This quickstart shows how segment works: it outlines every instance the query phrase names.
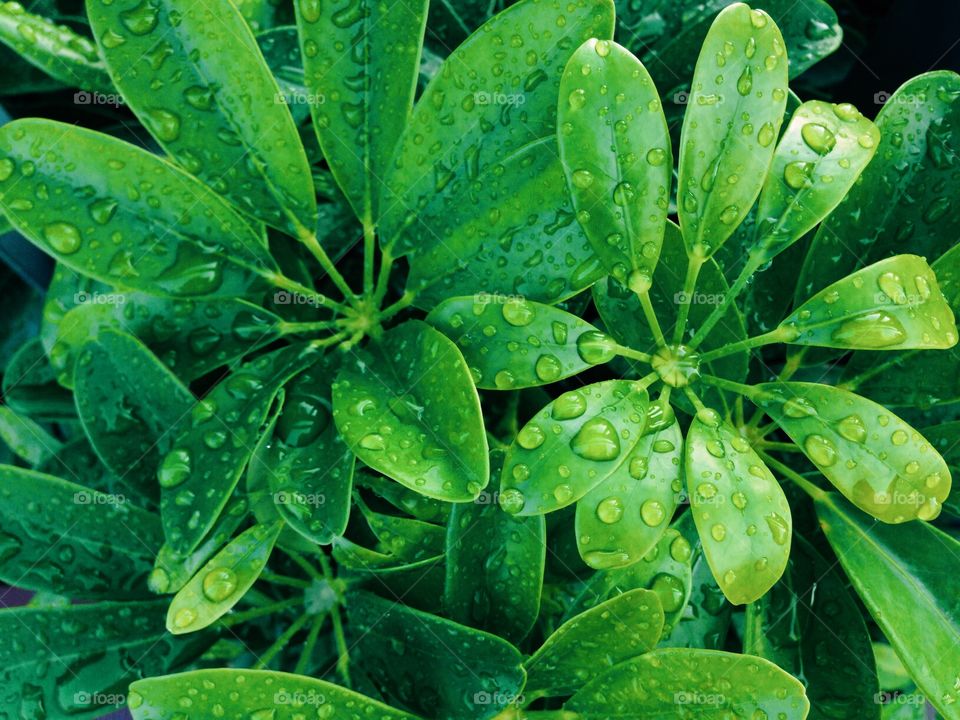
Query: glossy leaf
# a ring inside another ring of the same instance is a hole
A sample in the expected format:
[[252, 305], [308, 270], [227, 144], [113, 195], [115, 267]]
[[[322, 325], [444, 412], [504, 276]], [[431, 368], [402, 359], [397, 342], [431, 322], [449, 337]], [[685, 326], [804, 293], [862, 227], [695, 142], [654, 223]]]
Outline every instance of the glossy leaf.
[[82, 347], [75, 375], [75, 398], [80, 419], [91, 443], [106, 467], [125, 483], [148, 497], [159, 498], [159, 488], [156, 483], [156, 468], [172, 440], [170, 432], [193, 407], [194, 396], [147, 348], [130, 335], [106, 330]]
[[[491, 497], [480, 497], [477, 502], [454, 505], [447, 526], [445, 550], [446, 566], [444, 605], [447, 614], [452, 620], [498, 635], [516, 643], [522, 640], [532, 628], [539, 614], [546, 550], [546, 528], [543, 516], [516, 517], [502, 511]], [[503, 458], [503, 452], [493, 451], [491, 460], [494, 470], [499, 471]]]
[[915, 255], [898, 255], [869, 266], [825, 288], [798, 308], [781, 323], [781, 327], [798, 334], [788, 341], [794, 344], [847, 349], [942, 349], [951, 347], [957, 343], [957, 329], [952, 311], [938, 285], [936, 276], [924, 259]]
[[844, 577], [802, 537], [797, 537], [787, 571], [769, 593], [747, 607], [745, 626], [744, 651], [765, 658], [804, 682], [811, 705], [811, 715], [816, 718], [844, 717], [850, 720], [878, 720], [881, 708], [876, 701], [878, 692], [877, 675], [869, 632], [856, 602], [847, 589]]
[[324, 712], [340, 720], [366, 720], [373, 715], [384, 720], [416, 720], [415, 716], [387, 706], [383, 703], [332, 683], [310, 677], [272, 671], [225, 668], [195, 670], [187, 673], [142, 679], [131, 685], [128, 705], [135, 720], [167, 720], [181, 711], [183, 696], [191, 700], [191, 712], [204, 717], [214, 717], [225, 708], [241, 707], [255, 712], [261, 709], [271, 714], [274, 720], [292, 720], [303, 713], [305, 705], [315, 712]]
[[177, 594], [170, 603], [166, 620], [167, 630], [175, 635], [195, 632], [209, 626], [225, 614], [239, 601], [258, 578], [269, 558], [283, 524], [278, 522], [271, 526], [255, 525], [232, 540], [219, 552], [207, 562]]
[[630, 459], [580, 499], [576, 506], [575, 529], [578, 549], [584, 562], [595, 569], [607, 569], [626, 566], [639, 561], [653, 548], [666, 530], [679, 502], [682, 487], [681, 464], [683, 449], [683, 436], [671, 410], [664, 411], [661, 405], [655, 404], [649, 408], [648, 424]]
[[375, 512], [371, 510], [359, 497], [355, 503], [361, 511], [371, 531], [378, 541], [377, 551], [396, 559], [403, 563], [413, 563], [443, 555], [446, 534], [445, 528], [418, 520]]
[[54, 418], [58, 419], [75, 417], [75, 407], [72, 396], [56, 383], [56, 371], [51, 366], [41, 342], [38, 338], [34, 338], [20, 347], [10, 360], [4, 371], [2, 382], [3, 397], [7, 404], [16, 411], [33, 417]]
[[552, 696], [570, 694], [617, 663], [648, 652], [656, 646], [663, 628], [663, 611], [656, 593], [642, 589], [634, 589], [614, 597], [578, 615], [560, 626], [524, 664], [528, 674], [527, 692], [540, 691]]
[[873, 157], [880, 139], [880, 131], [853, 106], [846, 103], [835, 105], [819, 101], [808, 101], [800, 106], [793, 115], [776, 149], [759, 201], [756, 230], [751, 252], [757, 263], [768, 261], [795, 242], [831, 213], [841, 201]]
[[457, 347], [440, 333], [421, 321], [409, 321], [384, 334], [380, 342], [352, 355], [344, 364], [333, 386], [333, 415], [338, 429], [349, 447], [364, 463], [412, 489], [427, 496], [451, 502], [464, 502], [474, 499], [487, 484], [489, 473], [486, 441], [477, 393], [465, 362]]
[[650, 283], [663, 241], [672, 181], [672, 154], [669, 132], [657, 91], [645, 67], [625, 48], [610, 41], [592, 39], [583, 44], [568, 61], [560, 84], [557, 115], [559, 149], [577, 218], [607, 271], [621, 282], [646, 289]]
[[279, 388], [289, 379], [316, 361], [319, 352], [309, 345], [285, 347], [246, 363], [218, 383], [179, 425], [171, 449], [162, 459], [157, 474], [161, 490], [161, 513], [167, 542], [179, 553], [188, 554], [197, 547], [215, 522], [231, 495], [253, 451], [253, 446]]
[[922, 691], [946, 719], [960, 718], [957, 682], [956, 649], [960, 641], [960, 573], [958, 569], [960, 542], [924, 522], [913, 522], [895, 528], [876, 523], [849, 506], [833, 492], [817, 497], [817, 511], [823, 530], [858, 594]]
[[[116, 599], [141, 598], [148, 595], [145, 580], [162, 541], [159, 517], [131, 505], [123, 495], [107, 495], [49, 475], [10, 466], [0, 466], [0, 484], [3, 500], [0, 504], [0, 517], [3, 529], [0, 533], [0, 555], [4, 559], [0, 569], [0, 579], [15, 586], [35, 590], [44, 590], [77, 598], [99, 598]], [[58, 537], [56, 545], [35, 542], [37, 537]]]
[[439, 718], [491, 717], [522, 692], [525, 679], [520, 653], [509, 643], [492, 635], [411, 609], [368, 593], [353, 593], [347, 597], [347, 611], [351, 632], [355, 634], [357, 650], [370, 677], [384, 696], [416, 711]]
[[470, 297], [452, 298], [443, 302], [428, 315], [427, 321], [456, 343], [463, 355], [478, 388], [505, 390], [548, 384], [582, 372], [597, 363], [611, 359], [612, 355], [604, 345], [604, 336], [595, 327], [572, 314], [556, 308], [515, 297], [481, 294]]
[[[393, 167], [386, 179], [389, 190], [381, 198], [379, 213], [383, 244], [397, 257], [444, 242], [468, 219], [482, 220], [483, 236], [495, 242], [508, 226], [490, 226], [489, 207], [468, 201], [474, 185], [495, 185], [505, 161], [536, 140], [553, 137], [556, 124], [555, 109], [561, 69], [576, 48], [589, 38], [613, 38], [614, 6], [610, 0], [591, 0], [575, 6], [556, 0], [545, 2], [523, 0], [490, 20], [452, 53], [420, 98], [399, 142]], [[488, 60], [496, 54], [495, 68]]]
[[[426, 497], [381, 475], [358, 471], [355, 480], [358, 485], [368, 489], [397, 509], [419, 520], [437, 523], [446, 524], [454, 506], [435, 499]], [[482, 492], [476, 502], [485, 496]]]
[[61, 448], [62, 443], [52, 436], [42, 427], [28, 417], [17, 413], [7, 406], [0, 406], [0, 438], [12, 452], [32, 466], [40, 465], [58, 452]]
[[365, 0], [359, 3], [295, 2], [304, 63], [305, 82], [316, 98], [310, 105], [313, 125], [331, 170], [358, 217], [367, 225], [371, 225], [378, 208], [384, 180], [395, 148], [411, 112], [419, 67], [428, 4], [427, 0], [390, 4]]
[[609, 380], [567, 392], [546, 406], [523, 427], [507, 451], [501, 480], [499, 505], [509, 513], [526, 516], [552, 512], [575, 502], [623, 466], [629, 468], [643, 435], [647, 419], [648, 393], [643, 386], [629, 380]]
[[771, 162], [786, 103], [788, 63], [781, 33], [769, 16], [761, 10], [751, 10], [746, 4], [736, 3], [725, 8], [712, 24], [701, 49], [683, 122], [679, 165], [678, 210], [680, 225], [688, 251], [709, 257], [727, 240], [754, 203]]
[[691, 423], [686, 440], [684, 465], [691, 508], [707, 559], [719, 586], [729, 601], [735, 605], [750, 603], [761, 597], [781, 578], [789, 558], [792, 533], [792, 520], [790, 507], [780, 485], [746, 439], [730, 424], [722, 421], [716, 412], [702, 409]]
[[215, 10], [198, 7], [183, 9], [166, 0], [150, 6], [135, 0], [124, 0], [107, 4], [97, 0], [85, 3], [91, 26], [111, 76], [128, 104], [160, 146], [186, 170], [199, 177], [249, 215], [295, 235], [312, 234], [317, 214], [309, 166], [294, 123], [246, 21], [233, 4], [218, 4]]
[[[259, 274], [276, 269], [261, 237], [221, 198], [178, 168], [144, 150], [102, 134], [49, 120], [21, 119], [0, 128], [0, 204], [16, 228], [40, 248], [74, 270], [107, 283], [118, 283], [153, 294], [182, 297], [235, 296], [246, 294], [257, 280]], [[50, 149], [37, 157], [33, 149], [38, 142]], [[42, 202], [35, 202], [37, 192], [50, 196]], [[102, 162], [88, 162], [94, 156]], [[158, 196], [153, 188], [163, 188]]]
[[822, 384], [789, 382], [755, 385], [751, 397], [794, 441], [827, 479], [859, 508], [886, 523], [903, 523], [917, 518], [929, 521], [938, 515], [951, 487], [951, 477], [945, 461], [918, 432], [884, 407], [853, 393]]
[[695, 716], [703, 720], [720, 720], [735, 712], [744, 717], [767, 717], [785, 720], [803, 720], [808, 715], [809, 705], [800, 682], [766, 660], [741, 656], [720, 651], [670, 648], [658, 650], [617, 665], [579, 690], [564, 706], [586, 720], [615, 716], [621, 718], [681, 718]]

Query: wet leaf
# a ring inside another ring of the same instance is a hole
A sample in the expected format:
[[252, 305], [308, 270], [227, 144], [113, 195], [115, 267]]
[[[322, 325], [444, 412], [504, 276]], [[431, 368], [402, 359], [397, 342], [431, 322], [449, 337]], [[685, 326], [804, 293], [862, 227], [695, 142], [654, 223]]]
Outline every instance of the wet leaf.
[[656, 593], [642, 589], [634, 589], [614, 597], [576, 616], [559, 627], [524, 664], [528, 674], [527, 692], [541, 691], [550, 696], [568, 695], [621, 661], [649, 652], [656, 646], [663, 628], [663, 611]]
[[736, 3], [724, 9], [713, 22], [701, 49], [683, 122], [679, 165], [678, 210], [680, 225], [688, 252], [709, 256], [724, 243], [747, 214], [758, 195], [771, 162], [786, 103], [788, 65], [781, 33], [770, 17], [761, 10], [751, 10], [746, 4]]
[[810, 707], [801, 683], [768, 661], [719, 651], [671, 648], [658, 650], [617, 665], [579, 690], [564, 706], [586, 720], [605, 718], [681, 718], [693, 716], [703, 720], [720, 720], [735, 712], [745, 717], [767, 717], [785, 720], [804, 720]]
[[28, 417], [17, 413], [7, 406], [0, 406], [0, 438], [12, 452], [31, 466], [41, 465], [51, 457], [59, 452], [62, 446], [61, 442], [49, 434], [49, 432]]
[[924, 259], [915, 255], [898, 255], [869, 266], [825, 288], [798, 308], [779, 326], [798, 335], [787, 341], [793, 344], [848, 349], [942, 349], [951, 347], [957, 343], [957, 329], [952, 311], [938, 285], [936, 276]]
[[517, 297], [505, 297], [495, 294], [480, 294], [474, 296], [448, 299], [436, 307], [427, 317], [427, 321], [454, 341], [460, 349], [478, 388], [506, 390], [549, 384], [576, 374], [613, 357], [611, 340], [593, 326], [574, 315], [559, 309]]
[[[356, 484], [371, 491], [397, 509], [417, 519], [427, 522], [446, 524], [453, 507], [452, 505], [435, 499], [426, 497], [381, 475], [375, 475], [369, 472], [358, 471], [355, 477]], [[482, 492], [476, 501], [478, 502], [488, 494]]]
[[[0, 205], [18, 230], [40, 248], [74, 270], [107, 283], [118, 283], [153, 294], [182, 297], [237, 296], [246, 294], [257, 281], [259, 274], [276, 270], [262, 238], [231, 207], [201, 183], [164, 160], [134, 146], [102, 134], [50, 120], [24, 119], [5, 125], [0, 132]], [[31, 148], [38, 142], [50, 149], [38, 157]], [[162, 187], [162, 195], [152, 193], [155, 187]], [[93, 156], [103, 162], [87, 162]]]
[[171, 601], [166, 618], [167, 630], [176, 635], [195, 632], [209, 626], [225, 614], [239, 601], [258, 578], [269, 558], [283, 525], [281, 521], [270, 526], [256, 524], [236, 537], [205, 564]]
[[537, 413], [520, 431], [507, 451], [501, 480], [499, 504], [507, 512], [526, 516], [552, 512], [575, 502], [624, 466], [629, 469], [645, 429], [649, 399], [646, 389], [638, 383], [626, 380], [608, 380], [564, 393]]
[[2, 391], [5, 402], [15, 411], [34, 418], [65, 419], [75, 418], [75, 406], [71, 394], [56, 383], [56, 373], [49, 361], [39, 338], [34, 338], [21, 346], [9, 361], [3, 373]]
[[792, 527], [790, 507], [780, 485], [747, 440], [730, 424], [722, 421], [717, 413], [711, 410], [701, 410], [691, 423], [685, 443], [684, 467], [692, 512], [708, 563], [718, 584], [726, 597], [734, 606], [750, 603], [763, 596], [783, 574], [790, 554]]
[[443, 555], [446, 532], [444, 527], [414, 519], [374, 512], [358, 497], [356, 504], [378, 542], [376, 551], [387, 555], [403, 563], [413, 563]]
[[663, 241], [672, 181], [672, 154], [669, 132], [657, 91], [645, 67], [625, 48], [610, 41], [592, 39], [583, 44], [568, 61], [560, 84], [557, 117], [559, 150], [577, 218], [608, 273], [623, 284], [648, 289]]
[[829, 481], [859, 508], [886, 523], [902, 523], [915, 519], [931, 520], [938, 515], [951, 487], [951, 477], [945, 461], [918, 432], [884, 407], [853, 393], [823, 384], [788, 382], [755, 385], [750, 398], [783, 429]]
[[91, 0], [86, 5], [91, 27], [111, 75], [127, 103], [161, 147], [188, 172], [198, 177], [249, 215], [296, 236], [314, 232], [316, 207], [309, 165], [294, 122], [246, 21], [233, 4], [216, 6], [216, 11], [205, 7], [180, 8], [168, 0], [146, 5], [139, 0], [123, 0], [108, 4]]
[[333, 386], [333, 413], [338, 429], [349, 447], [364, 463], [421, 494], [450, 502], [465, 502], [474, 499], [487, 484], [489, 475], [486, 438], [477, 393], [462, 355], [452, 342], [425, 323], [413, 320], [387, 331], [379, 342], [353, 354], [344, 364]]
[[960, 574], [958, 570], [960, 543], [925, 522], [912, 522], [895, 528], [874, 522], [848, 505], [833, 492], [817, 497], [817, 511], [823, 530], [858, 594], [922, 691], [946, 719], [960, 718], [956, 663], [944, 659], [955, 658], [960, 636]]

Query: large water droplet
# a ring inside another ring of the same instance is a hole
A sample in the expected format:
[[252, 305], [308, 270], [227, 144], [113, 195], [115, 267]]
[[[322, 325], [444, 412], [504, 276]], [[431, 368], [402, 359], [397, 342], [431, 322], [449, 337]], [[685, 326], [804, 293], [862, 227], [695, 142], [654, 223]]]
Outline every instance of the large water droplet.
[[615, 459], [620, 454], [620, 442], [616, 429], [606, 418], [596, 417], [587, 421], [571, 441], [571, 450], [584, 459], [595, 461], [607, 461]]
[[801, 130], [801, 135], [804, 141], [809, 147], [820, 155], [824, 155], [830, 152], [836, 146], [836, 139], [832, 131], [822, 124], [810, 122], [805, 124]]
[[203, 593], [211, 602], [222, 602], [232, 595], [237, 590], [237, 577], [233, 570], [226, 568], [217, 568], [209, 571], [204, 577], [202, 583]]
[[163, 488], [172, 488], [184, 482], [191, 474], [191, 457], [188, 451], [184, 449], [173, 449], [165, 455], [158, 470], [158, 483]]
[[822, 467], [830, 467], [836, 463], [838, 456], [836, 448], [832, 442], [827, 438], [817, 434], [811, 434], [804, 440], [804, 448], [808, 456], [813, 462]]
[[73, 254], [79, 250], [82, 244], [82, 239], [78, 229], [72, 224], [61, 222], [47, 224], [43, 229], [43, 235], [45, 239], [56, 252], [65, 255]]
[[596, 510], [596, 515], [601, 522], [608, 524], [615, 524], [620, 520], [623, 514], [623, 503], [618, 497], [608, 497], [599, 503]]
[[586, 400], [581, 392], [574, 390], [562, 395], [554, 401], [551, 412], [552, 417], [556, 420], [568, 420], [578, 418], [585, 412], [587, 405]]
[[883, 311], [873, 311], [851, 319], [841, 324], [832, 334], [832, 340], [837, 343], [846, 346], [868, 348], [881, 348], [900, 344], [906, 337], [906, 333], [900, 321], [895, 317]]

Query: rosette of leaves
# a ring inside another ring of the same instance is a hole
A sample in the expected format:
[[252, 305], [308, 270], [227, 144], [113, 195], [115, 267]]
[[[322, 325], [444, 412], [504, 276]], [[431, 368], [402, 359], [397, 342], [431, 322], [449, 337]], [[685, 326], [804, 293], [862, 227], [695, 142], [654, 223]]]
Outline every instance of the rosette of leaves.
[[[224, 2], [187, 8], [164, 0], [88, 0], [84, 19], [47, 7], [0, 7], [0, 38], [15, 54], [22, 89], [66, 86], [121, 99], [148, 145], [47, 119], [23, 118], [0, 127], [0, 208], [10, 226], [56, 260], [37, 334], [10, 356], [4, 372], [0, 435], [10, 450], [0, 471], [0, 579], [37, 593], [28, 608], [5, 610], [3, 697], [16, 717], [90, 717], [125, 702], [136, 718], [382, 718], [879, 717], [871, 632], [883, 634], [924, 697], [948, 717], [956, 716], [957, 589], [957, 540], [935, 526], [950, 489], [954, 426], [930, 407], [960, 399], [946, 383], [957, 339], [954, 254], [936, 226], [951, 221], [955, 75], [921, 75], [898, 92], [917, 106], [908, 117], [892, 102], [873, 123], [848, 104], [798, 100], [787, 81], [838, 45], [836, 17], [824, 3], [655, 3], [661, 24], [628, 2], [529, 0], [512, 3]], [[824, 662], [827, 618], [842, 629], [843, 674]], [[870, 252], [853, 258], [836, 252], [866, 235]], [[923, 203], [896, 203], [908, 185], [924, 192]], [[849, 350], [842, 377], [824, 371]], [[777, 626], [786, 611], [798, 633]], [[786, 257], [803, 271], [777, 270]]]

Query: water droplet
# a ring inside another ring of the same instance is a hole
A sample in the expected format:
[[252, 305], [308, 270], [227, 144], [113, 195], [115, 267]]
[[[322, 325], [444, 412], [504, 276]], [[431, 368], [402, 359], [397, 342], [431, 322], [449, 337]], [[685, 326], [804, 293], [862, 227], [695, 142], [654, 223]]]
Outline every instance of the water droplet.
[[545, 440], [545, 434], [540, 426], [532, 423], [529, 423], [521, 429], [517, 436], [517, 442], [523, 449], [532, 450], [542, 445]]
[[568, 102], [571, 109], [576, 110], [582, 109], [587, 104], [586, 95], [584, 90], [581, 88], [571, 92], [568, 97]]
[[513, 387], [516, 381], [515, 377], [511, 371], [505, 369], [497, 372], [494, 378], [494, 383], [498, 389], [509, 389]]
[[359, 446], [364, 449], [372, 451], [380, 451], [386, 449], [386, 442], [382, 435], [375, 433], [370, 433], [362, 437], [359, 442]]
[[144, 1], [135, 7], [120, 13], [120, 19], [122, 24], [132, 33], [136, 35], [145, 35], [150, 33], [156, 28], [158, 21], [158, 16], [157, 9], [148, 2]]
[[751, 92], [753, 79], [752, 78], [752, 73], [749, 65], [746, 65], [743, 71], [739, 77], [736, 85], [738, 93], [743, 96], [747, 96]]
[[529, 325], [535, 318], [536, 312], [532, 304], [523, 300], [510, 299], [502, 305], [502, 315], [505, 321], [516, 327], [523, 327]]
[[809, 147], [820, 155], [824, 155], [830, 152], [836, 146], [836, 139], [832, 131], [822, 124], [810, 122], [805, 124], [801, 130], [801, 135], [804, 141]]
[[813, 164], [805, 161], [794, 161], [787, 164], [784, 169], [784, 180], [788, 186], [795, 190], [799, 190], [807, 186], [812, 183], [811, 176], [813, 169]]
[[790, 533], [790, 527], [788, 522], [777, 513], [772, 513], [765, 518], [774, 540], [779, 545], [785, 545], [789, 539]]
[[686, 563], [689, 561], [692, 555], [692, 549], [689, 542], [682, 536], [677, 536], [672, 542], [670, 548], [671, 557], [677, 562]]
[[893, 302], [897, 304], [903, 304], [907, 302], [907, 294], [900, 276], [892, 272], [884, 272], [877, 280], [878, 286], [883, 293]]
[[649, 164], [655, 166], [659, 166], [663, 164], [666, 159], [667, 155], [666, 151], [661, 148], [653, 148], [646, 154], [646, 159]]
[[594, 365], [607, 362], [615, 356], [617, 344], [609, 335], [600, 331], [589, 331], [580, 335], [577, 339], [577, 347], [578, 353], [584, 362]]
[[809, 458], [820, 467], [829, 467], [835, 464], [838, 456], [836, 448], [829, 439], [817, 434], [811, 434], [804, 440], [804, 448]]
[[655, 577], [650, 589], [657, 594], [661, 602], [663, 609], [666, 613], [670, 613], [678, 611], [683, 605], [685, 597], [685, 590], [683, 582], [675, 576], [664, 573], [660, 573]]
[[757, 140], [762, 147], [767, 147], [775, 140], [776, 132], [771, 122], [768, 122], [763, 124], [758, 132]]
[[599, 503], [596, 510], [596, 515], [601, 522], [608, 524], [615, 524], [620, 520], [623, 514], [623, 505], [621, 500], [616, 497], [608, 497]]
[[177, 629], [183, 629], [189, 627], [197, 619], [197, 615], [196, 611], [190, 608], [182, 608], [174, 615], [173, 624]]
[[46, 225], [43, 229], [43, 235], [45, 239], [54, 250], [59, 253], [65, 255], [73, 254], [79, 250], [82, 244], [82, 240], [79, 231], [74, 225], [68, 223], [59, 222]]
[[149, 127], [153, 133], [162, 142], [172, 142], [179, 138], [181, 121], [179, 115], [163, 109], [157, 108], [146, 110], [145, 115]]
[[642, 479], [646, 474], [648, 470], [648, 464], [646, 458], [641, 456], [635, 456], [630, 461], [628, 468], [629, 473], [632, 478], [636, 480]]
[[585, 459], [595, 461], [607, 461], [615, 459], [620, 454], [620, 444], [619, 437], [615, 428], [609, 421], [601, 417], [595, 417], [586, 421], [571, 441], [571, 448], [575, 454]]
[[606, 40], [598, 40], [595, 45], [595, 50], [598, 56], [606, 58], [610, 54], [611, 48], [610, 41]]
[[222, 602], [231, 596], [237, 590], [237, 577], [233, 570], [226, 568], [218, 568], [209, 571], [204, 577], [202, 583], [203, 593], [207, 599], [213, 602]]
[[553, 494], [557, 502], [562, 503], [566, 503], [572, 499], [574, 493], [571, 487], [565, 483], [555, 486]]
[[837, 426], [837, 430], [840, 435], [851, 442], [862, 443], [866, 440], [867, 432], [863, 419], [856, 415], [850, 415], [841, 420]]
[[718, 542], [722, 542], [726, 536], [726, 527], [721, 523], [717, 523], [712, 526], [710, 533], [713, 539]]
[[723, 444], [717, 440], [712, 439], [707, 441], [706, 448], [709, 454], [717, 458], [721, 458], [725, 456]]
[[184, 449], [173, 449], [165, 455], [158, 470], [158, 482], [161, 488], [171, 488], [181, 484], [191, 475], [191, 457], [188, 451]]
[[891, 441], [894, 445], [898, 446], [902, 446], [908, 441], [909, 437], [905, 431], [901, 430], [896, 430], [891, 436]]
[[566, 393], [555, 400], [551, 412], [552, 417], [556, 420], [568, 420], [578, 418], [585, 412], [587, 405], [586, 401], [582, 394], [578, 391], [574, 390]]
[[498, 501], [501, 508], [506, 512], [510, 514], [516, 514], [522, 511], [525, 504], [525, 498], [522, 492], [514, 488], [508, 488], [499, 494]]
[[644, 523], [651, 527], [655, 527], [661, 524], [664, 520], [666, 516], [666, 511], [662, 504], [657, 500], [649, 499], [641, 505], [641, 517]]
[[783, 407], [784, 414], [792, 418], [814, 417], [818, 414], [816, 408], [808, 399], [801, 397], [793, 397], [784, 402]]
[[562, 366], [560, 361], [556, 356], [549, 354], [539, 356], [535, 365], [535, 372], [538, 378], [545, 382], [552, 382], [558, 380], [562, 374]]
[[853, 318], [843, 323], [833, 332], [831, 337], [833, 341], [843, 346], [858, 347], [869, 349], [887, 347], [901, 343], [906, 337], [906, 332], [898, 319], [882, 311], [874, 311]]
[[582, 169], [574, 171], [571, 176], [571, 180], [574, 186], [581, 189], [587, 189], [592, 186], [595, 180], [593, 173], [588, 170]]

